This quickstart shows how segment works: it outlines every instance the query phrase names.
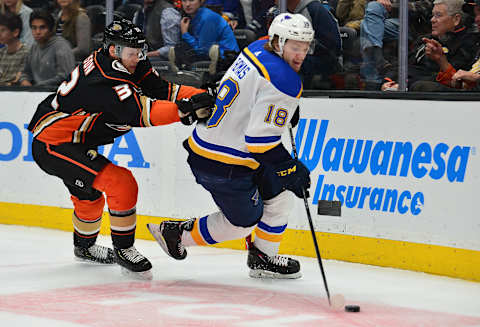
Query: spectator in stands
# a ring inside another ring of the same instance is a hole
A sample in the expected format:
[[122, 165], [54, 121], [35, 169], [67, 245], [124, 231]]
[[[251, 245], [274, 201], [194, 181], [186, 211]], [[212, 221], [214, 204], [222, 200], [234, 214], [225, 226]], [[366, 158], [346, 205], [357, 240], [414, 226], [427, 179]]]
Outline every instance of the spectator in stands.
[[[398, 40], [399, 26], [398, 11], [400, 0], [372, 0], [367, 3], [364, 18], [361, 24], [360, 31], [360, 40], [363, 62], [361, 73], [367, 84], [368, 89], [378, 89], [382, 82], [386, 64], [383, 54], [384, 42]], [[433, 5], [433, 0], [408, 0], [409, 26], [409, 34], [411, 39], [415, 40], [418, 36], [430, 32], [424, 28], [429, 26], [428, 22], [431, 16], [431, 12]]]
[[321, 80], [326, 81], [330, 75], [342, 69], [340, 61], [342, 49], [341, 40], [338, 24], [333, 14], [324, 7], [321, 1], [317, 0], [287, 0], [287, 8], [290, 13], [299, 13], [308, 18], [312, 23], [315, 34], [315, 47], [312, 54], [307, 56], [303, 63], [300, 74], [303, 78], [304, 88], [317, 88], [313, 79], [316, 74]]
[[[215, 66], [219, 57], [224, 58], [226, 52], [239, 52], [239, 50], [233, 31], [225, 20], [218, 14], [207, 8], [203, 7], [204, 0], [182, 0], [182, 7], [184, 14], [180, 24], [182, 41], [179, 46], [175, 47], [175, 51], [170, 53], [169, 57], [170, 61], [174, 61], [178, 64], [188, 64], [196, 61], [211, 59]], [[213, 68], [209, 71], [213, 74]]]
[[[475, 60], [475, 55], [479, 48], [478, 33], [467, 29], [463, 22], [464, 12], [461, 10], [465, 0], [435, 0], [432, 12], [432, 32], [431, 36], [418, 38], [411, 52], [410, 50], [408, 72], [409, 70], [408, 82], [409, 90], [416, 90], [415, 84], [421, 81], [426, 81], [435, 82], [444, 73], [448, 73], [452, 68], [466, 70], [470, 69]], [[385, 80], [390, 80], [382, 85], [382, 90], [390, 89], [398, 89], [398, 85], [395, 81], [396, 73], [397, 68], [392, 68], [391, 72], [387, 72]]]
[[223, 11], [222, 16], [227, 22], [234, 32], [237, 27], [238, 27], [239, 23], [238, 17], [233, 14], [229, 12], [224, 12]]
[[144, 0], [142, 9], [136, 12], [133, 18], [133, 23], [140, 27], [144, 33], [149, 44], [149, 45], [153, 50], [148, 52], [146, 56], [153, 57], [159, 57], [166, 60], [168, 56], [169, 49], [180, 42], [180, 25], [181, 15], [176, 6], [177, 1], [171, 0]]
[[[426, 56], [437, 63], [441, 70], [437, 73], [435, 81], [418, 81], [414, 83], [410, 89], [412, 91], [421, 91], [425, 92], [440, 91], [473, 90], [473, 89], [478, 90], [478, 85], [477, 83], [480, 79], [480, 47], [476, 48], [476, 55], [474, 59], [474, 62], [469, 71], [461, 69], [457, 70], [449, 61], [443, 50], [444, 48], [440, 42], [434, 39], [423, 38], [426, 46], [425, 53]], [[473, 4], [467, 3], [465, 9], [474, 15], [477, 26], [480, 26], [480, 0], [476, 0]]]
[[61, 36], [54, 35], [54, 19], [46, 10], [39, 9], [32, 12], [30, 19], [30, 25], [35, 42], [29, 51], [23, 71], [20, 78], [20, 84], [23, 86], [58, 86], [62, 81], [66, 79], [75, 66], [75, 59], [71, 48], [68, 42]]
[[32, 35], [30, 28], [29, 21], [30, 16], [32, 9], [25, 5], [24, 5], [22, 0], [0, 0], [0, 13], [5, 14], [3, 13], [10, 12], [19, 15], [22, 20], [22, 33], [20, 36], [20, 41], [25, 45], [29, 47], [33, 44], [34, 41]]
[[[340, 32], [342, 36], [343, 64], [344, 71], [350, 73], [355, 72], [357, 77], [361, 61], [360, 44], [360, 26], [363, 19], [367, 0], [339, 0], [336, 9], [336, 17], [338, 18], [340, 27]], [[358, 82], [354, 83], [356, 84], [349, 86], [354, 88], [358, 88]]]
[[358, 35], [360, 31], [360, 26], [364, 16], [365, 10], [366, 0], [339, 0], [336, 9], [336, 15], [338, 19], [340, 26], [349, 28], [354, 31], [354, 35]]
[[8, 86], [16, 84], [20, 77], [23, 66], [24, 66], [26, 57], [28, 53], [28, 47], [21, 43], [19, 39], [22, 29], [22, 19], [17, 15], [9, 12], [4, 14], [0, 14], [0, 43], [7, 45], [0, 49], [0, 85], [4, 86]]
[[76, 61], [80, 61], [86, 58], [91, 49], [91, 22], [84, 9], [80, 7], [80, 0], [57, 0], [57, 4], [60, 10], [57, 15], [55, 29], [57, 35], [62, 36], [70, 43]]

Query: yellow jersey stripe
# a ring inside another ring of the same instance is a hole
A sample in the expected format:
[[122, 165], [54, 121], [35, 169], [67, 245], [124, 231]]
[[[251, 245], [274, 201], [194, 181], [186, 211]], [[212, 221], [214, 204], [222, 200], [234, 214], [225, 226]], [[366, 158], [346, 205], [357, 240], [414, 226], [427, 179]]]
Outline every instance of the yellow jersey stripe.
[[262, 71], [263, 76], [269, 81], [270, 81], [270, 77], [268, 72], [264, 65], [260, 62], [254, 54], [247, 48], [246, 48], [242, 51], [248, 56], [250, 60], [256, 64], [258, 68]]
[[278, 142], [274, 144], [264, 145], [247, 145], [247, 149], [252, 153], [263, 153], [277, 146], [280, 142]]
[[252, 159], [236, 158], [214, 152], [211, 152], [198, 146], [192, 137], [189, 137], [188, 143], [192, 151], [201, 156], [206, 158], [224, 163], [229, 164], [245, 166], [255, 170], [259, 167], [259, 163]]
[[301, 86], [299, 92], [296, 97], [296, 98], [300, 98], [303, 92], [303, 83], [301, 83]]

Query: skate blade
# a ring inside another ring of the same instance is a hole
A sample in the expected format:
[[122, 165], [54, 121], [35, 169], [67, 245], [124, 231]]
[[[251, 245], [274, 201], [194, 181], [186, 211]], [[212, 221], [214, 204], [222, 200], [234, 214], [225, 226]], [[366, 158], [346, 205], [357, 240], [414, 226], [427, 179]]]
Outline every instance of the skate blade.
[[280, 279], [297, 279], [301, 277], [302, 277], [302, 273], [298, 272], [293, 274], [282, 274], [269, 271], [251, 269], [249, 273], [249, 276], [253, 278], [259, 278]]
[[152, 224], [147, 224], [147, 227], [150, 232], [154, 238], [166, 254], [171, 257], [175, 259], [177, 259], [170, 255], [166, 242], [160, 231], [160, 225]]
[[106, 263], [95, 261], [88, 259], [77, 257], [75, 255], [74, 260], [78, 262], [90, 264], [95, 265], [111, 265], [116, 263], [113, 261], [109, 263]]
[[121, 274], [127, 277], [139, 280], [148, 280], [148, 281], [153, 279], [153, 275], [152, 274], [151, 269], [147, 271], [139, 272], [130, 271], [124, 267], [121, 267]]

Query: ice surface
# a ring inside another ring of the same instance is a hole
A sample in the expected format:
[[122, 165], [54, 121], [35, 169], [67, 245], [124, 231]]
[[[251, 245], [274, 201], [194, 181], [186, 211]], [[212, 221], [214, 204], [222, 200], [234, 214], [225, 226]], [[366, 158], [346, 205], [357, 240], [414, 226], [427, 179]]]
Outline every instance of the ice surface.
[[[323, 261], [331, 294], [341, 293], [346, 299], [346, 304], [361, 305], [361, 313], [349, 313], [339, 310], [331, 310], [328, 306], [321, 276], [316, 259], [299, 257], [304, 277], [297, 280], [262, 280], [249, 278], [245, 251], [198, 247], [190, 248], [186, 260], [178, 261], [166, 256], [156, 242], [137, 240], [136, 248], [151, 260], [153, 265], [153, 280], [149, 282], [135, 280], [122, 275], [117, 265], [106, 266], [80, 263], [73, 259], [72, 233], [31, 227], [0, 225], [0, 245], [2, 256], [0, 267], [0, 321], [2, 326], [70, 327], [79, 326], [276, 326], [407, 326], [457, 327], [466, 326], [480, 327], [480, 283], [414, 272], [335, 261]], [[99, 243], [109, 245], [109, 237], [100, 236]]]

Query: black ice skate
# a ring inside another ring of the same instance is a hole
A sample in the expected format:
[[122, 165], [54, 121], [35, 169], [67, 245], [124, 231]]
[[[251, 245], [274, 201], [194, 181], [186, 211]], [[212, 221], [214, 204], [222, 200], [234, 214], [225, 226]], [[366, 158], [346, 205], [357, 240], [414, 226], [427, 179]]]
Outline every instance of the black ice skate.
[[107, 247], [95, 244], [89, 248], [77, 246], [74, 247], [74, 253], [76, 260], [81, 261], [96, 263], [105, 264], [111, 264], [115, 263], [113, 250]]
[[300, 264], [298, 260], [278, 255], [272, 256], [268, 256], [253, 245], [253, 243], [249, 243], [247, 264], [250, 269], [249, 276], [255, 278], [265, 278], [288, 279], [293, 279], [300, 278], [302, 275], [300, 271]]
[[147, 224], [147, 227], [155, 239], [159, 244], [164, 251], [170, 256], [178, 260], [182, 260], [186, 258], [187, 252], [185, 248], [182, 243], [181, 238], [184, 230], [190, 231], [192, 230], [195, 219], [191, 219], [186, 221], [163, 221], [160, 225], [154, 224]]
[[123, 273], [137, 277], [141, 279], [152, 279], [151, 269], [152, 267], [150, 261], [141, 254], [138, 251], [134, 246], [124, 249], [114, 248], [114, 252], [115, 262], [121, 266]]

